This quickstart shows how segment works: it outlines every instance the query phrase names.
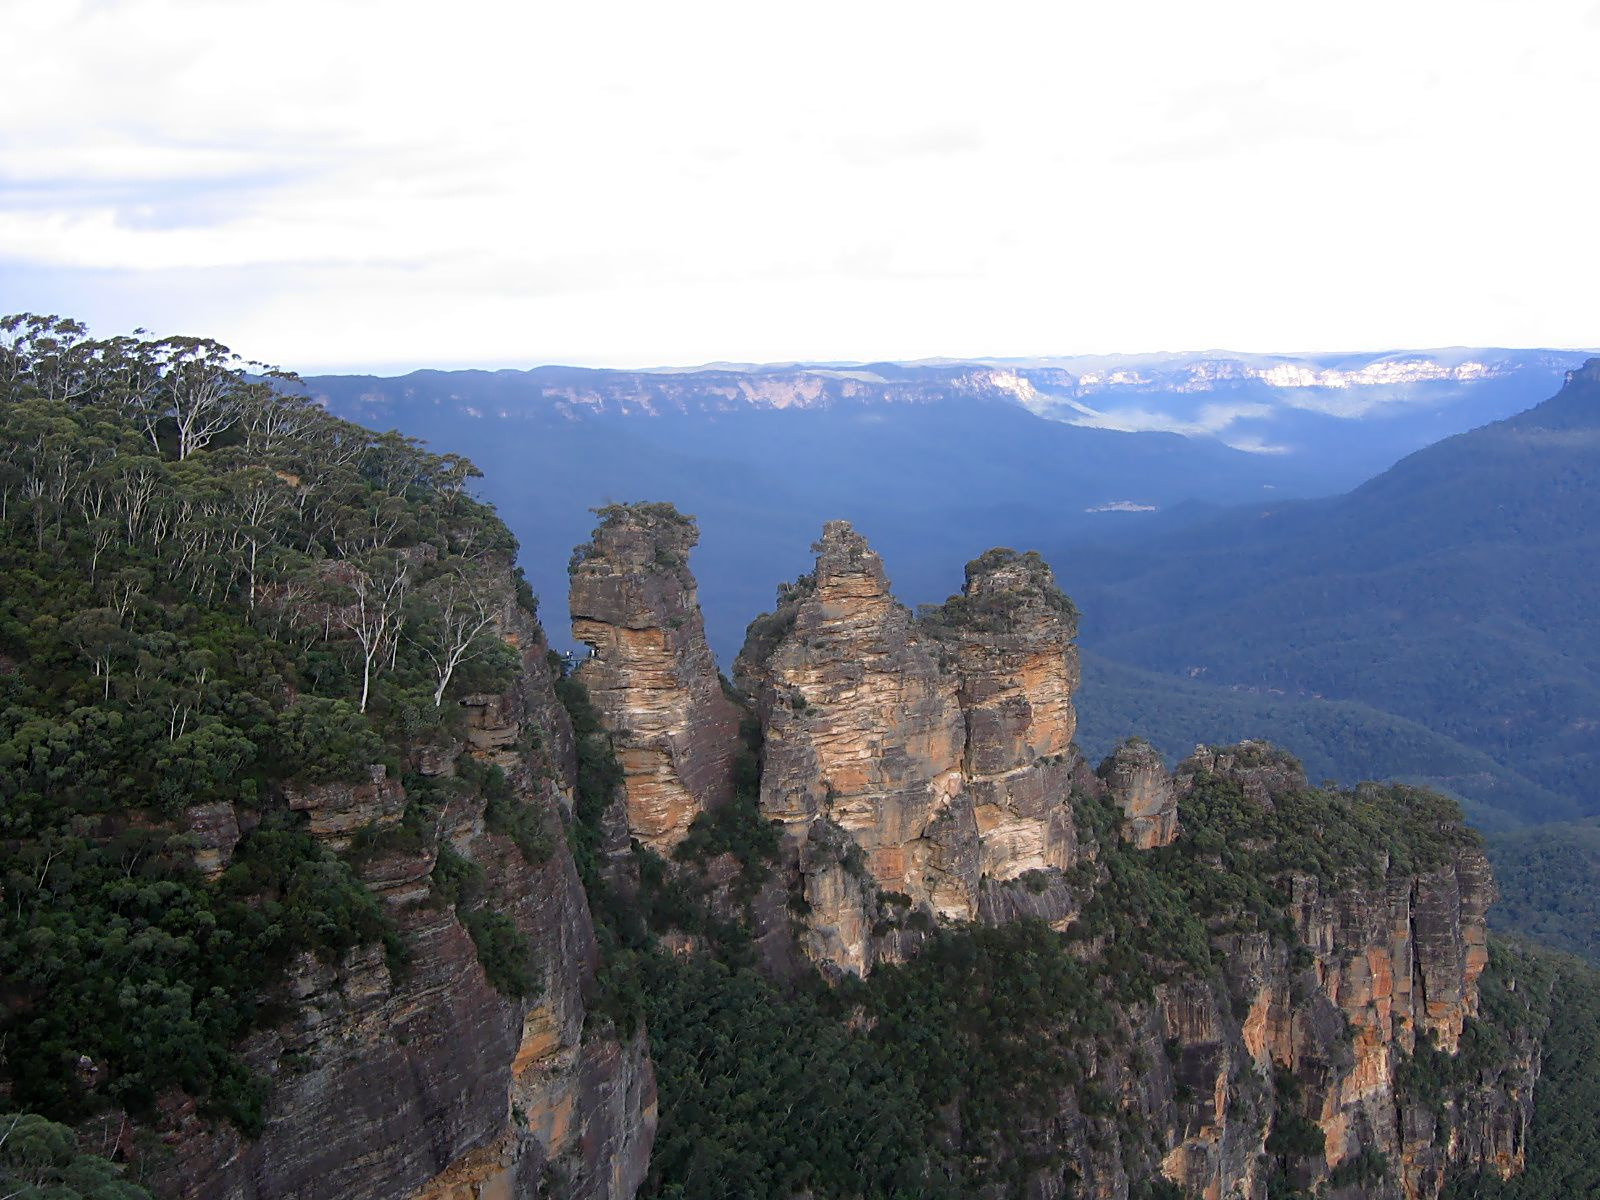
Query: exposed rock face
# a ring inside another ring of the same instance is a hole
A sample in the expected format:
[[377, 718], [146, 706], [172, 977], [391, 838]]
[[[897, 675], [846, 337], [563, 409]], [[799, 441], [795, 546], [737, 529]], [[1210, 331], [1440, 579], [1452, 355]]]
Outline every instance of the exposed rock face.
[[[1224, 968], [1240, 1019], [1236, 1023], [1217, 996], [1175, 1009], [1165, 993], [1161, 1013], [1165, 1036], [1177, 1038], [1186, 1069], [1203, 1056], [1206, 1068], [1186, 1081], [1188, 1088], [1217, 1100], [1171, 1149], [1162, 1165], [1167, 1177], [1193, 1194], [1225, 1196], [1238, 1184], [1254, 1196], [1250, 1166], [1267, 1130], [1249, 1134], [1252, 1153], [1241, 1160], [1234, 1146], [1242, 1119], [1250, 1120], [1251, 1096], [1275, 1069], [1288, 1072], [1301, 1099], [1278, 1098], [1279, 1122], [1296, 1111], [1321, 1130], [1326, 1169], [1354, 1161], [1366, 1151], [1385, 1155], [1406, 1198], [1437, 1196], [1448, 1165], [1482, 1166], [1506, 1174], [1520, 1169], [1537, 1061], [1525, 1046], [1495, 1078], [1485, 1077], [1467, 1111], [1436, 1112], [1399, 1088], [1399, 1067], [1424, 1032], [1447, 1053], [1457, 1050], [1465, 1019], [1477, 1012], [1477, 983], [1486, 963], [1484, 913], [1493, 895], [1486, 859], [1476, 846], [1461, 846], [1441, 867], [1419, 872], [1395, 869], [1368, 885], [1347, 884], [1329, 893], [1310, 875], [1293, 878], [1291, 906], [1297, 941], [1311, 953], [1302, 963], [1263, 933], [1227, 941]], [[1220, 752], [1204, 748], [1179, 768], [1180, 779], [1203, 772], [1223, 775], [1265, 804], [1305, 781], [1284, 755], [1256, 742]]]
[[695, 816], [730, 799], [739, 712], [723, 693], [717, 667], [706, 640], [694, 582], [686, 562], [698, 536], [694, 523], [667, 505], [646, 504], [606, 508], [590, 542], [576, 550], [571, 570], [572, 634], [595, 652], [578, 672], [607, 726], [625, 776], [627, 832], [646, 846], [664, 854], [683, 839]]
[[[1081, 1183], [1070, 1190], [1055, 1169], [1031, 1178], [1027, 1194], [1051, 1198], [1080, 1195], [1119, 1200], [1138, 1194], [1137, 1182], [1159, 1173], [1191, 1197], [1264, 1200], [1283, 1148], [1276, 1135], [1297, 1125], [1321, 1137], [1323, 1150], [1292, 1166], [1287, 1182], [1311, 1192], [1329, 1184], [1336, 1168], [1344, 1168], [1343, 1186], [1326, 1194], [1363, 1200], [1434, 1200], [1449, 1170], [1483, 1168], [1505, 1175], [1521, 1170], [1538, 1064], [1537, 1048], [1520, 1035], [1507, 1058], [1485, 1066], [1469, 1086], [1441, 1098], [1420, 1095], [1402, 1085], [1402, 1066], [1426, 1031], [1441, 1048], [1455, 1047], [1477, 1003], [1485, 906], [1493, 892], [1478, 848], [1463, 843], [1445, 863], [1414, 871], [1392, 866], [1370, 883], [1326, 890], [1309, 875], [1291, 880], [1294, 939], [1262, 930], [1214, 938], [1216, 975], [1181, 973], [1155, 985], [1153, 998], [1122, 1007], [1110, 1041], [1081, 1047], [1088, 1082], [1151, 1133], [1148, 1147], [1117, 1151], [1116, 1123], [1081, 1110], [1073, 1092], [1063, 1093], [1057, 1114], [1027, 1131], [1031, 1152], [1073, 1165]], [[1216, 773], [1269, 806], [1305, 781], [1280, 751], [1255, 743], [1218, 750], [1204, 748], [1178, 768], [1180, 781]], [[1108, 779], [1079, 782], [1114, 799], [1119, 772], [1107, 769]], [[1115, 758], [1161, 780], [1142, 751]], [[1380, 1154], [1389, 1171], [1354, 1177], [1349, 1173]]]
[[[1001, 918], [1026, 908], [983, 893], [1034, 872], [1056, 872], [1037, 892], [1059, 885], [1059, 872], [1077, 861], [1069, 798], [1073, 766], [1071, 693], [1077, 681], [1073, 615], [1038, 556], [996, 551], [970, 565], [964, 593], [918, 619], [892, 597], [881, 561], [847, 522], [831, 522], [823, 530], [815, 572], [781, 591], [778, 610], [753, 622], [735, 671], [761, 717], [766, 738], [760, 806], [800, 848], [796, 856], [809, 913], [807, 950], [815, 959], [860, 974], [904, 939], [876, 942], [870, 931], [886, 922], [877, 894], [897, 895], [928, 914], [951, 919]], [[1060, 921], [1071, 906], [1057, 902]]]
[[963, 592], [942, 606], [925, 610], [919, 623], [954, 649], [959, 701], [966, 729], [962, 771], [981, 840], [980, 872], [990, 880], [1008, 881], [1030, 871], [1069, 868], [1076, 860], [1076, 835], [1069, 804], [1076, 716], [1071, 697], [1079, 682], [1075, 612], [1058, 590], [1047, 565], [1036, 555], [996, 550], [968, 565]]
[[237, 810], [232, 802], [220, 801], [188, 807], [185, 813], [185, 823], [195, 843], [195, 867], [209, 880], [216, 880], [230, 864], [241, 833]]
[[1125, 817], [1123, 835], [1139, 849], [1148, 849], [1169, 844], [1176, 838], [1178, 830], [1178, 793], [1176, 785], [1157, 752], [1144, 739], [1132, 738], [1117, 748], [1100, 767], [1099, 774]]
[[[642, 1032], [624, 1041], [585, 1022], [583, 991], [596, 966], [597, 951], [586, 899], [560, 829], [575, 764], [571, 727], [553, 691], [543, 633], [515, 603], [508, 575], [498, 631], [523, 653], [522, 676], [505, 695], [468, 697], [467, 747], [505, 771], [515, 803], [535, 808], [547, 825], [549, 857], [531, 864], [509, 838], [486, 827], [482, 799], [467, 789], [457, 792], [440, 819], [441, 838], [483, 871], [487, 898], [525, 937], [539, 984], [527, 1000], [507, 996], [491, 987], [465, 925], [448, 905], [429, 899], [435, 851], [383, 854], [360, 867], [363, 879], [382, 901], [408, 953], [405, 971], [392, 975], [382, 946], [362, 946], [330, 964], [306, 955], [292, 966], [286, 986], [297, 1003], [294, 1019], [253, 1035], [245, 1057], [271, 1083], [264, 1130], [248, 1142], [230, 1125], [205, 1122], [181, 1096], [167, 1102], [161, 1127], [172, 1158], [156, 1165], [159, 1194], [186, 1200], [456, 1200], [536, 1196], [546, 1178], [562, 1178], [567, 1196], [614, 1200], [632, 1196], [644, 1176], [655, 1125], [654, 1078]], [[369, 782], [297, 789], [290, 802], [309, 813], [313, 832], [337, 847], [360, 825], [396, 820], [406, 801], [403, 788], [378, 769]], [[419, 747], [415, 768], [430, 776], [448, 775], [460, 747]], [[217, 831], [227, 824], [218, 814], [190, 814], [197, 829]]]
[[290, 809], [308, 813], [308, 832], [336, 850], [347, 849], [356, 831], [366, 826], [385, 827], [398, 823], [405, 808], [406, 796], [399, 782], [388, 778], [386, 769], [381, 763], [370, 767], [368, 780], [362, 783], [332, 782], [287, 789], [286, 799]]

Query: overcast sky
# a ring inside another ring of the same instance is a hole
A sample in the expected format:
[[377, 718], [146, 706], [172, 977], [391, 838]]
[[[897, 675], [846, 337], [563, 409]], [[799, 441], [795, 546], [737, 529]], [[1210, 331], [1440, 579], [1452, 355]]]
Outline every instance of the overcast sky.
[[0, 0], [8, 53], [0, 84], [0, 309], [68, 312], [108, 333], [136, 327], [219, 336], [247, 355], [303, 370], [551, 362], [639, 365], [712, 361], [1061, 354], [1219, 347], [1247, 350], [1367, 349], [1465, 344], [1582, 346], [1600, 344], [1600, 1], [1413, 2], [909, 3], [410, 3], [393, 0]]

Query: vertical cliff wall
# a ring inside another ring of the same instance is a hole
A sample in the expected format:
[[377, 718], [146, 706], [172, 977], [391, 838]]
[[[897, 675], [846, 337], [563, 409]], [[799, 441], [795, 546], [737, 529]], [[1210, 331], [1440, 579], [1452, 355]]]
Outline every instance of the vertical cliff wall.
[[[381, 901], [399, 936], [404, 962], [369, 944], [328, 963], [305, 954], [284, 981], [296, 1015], [253, 1036], [245, 1057], [268, 1084], [264, 1129], [248, 1141], [231, 1125], [207, 1120], [179, 1096], [164, 1104], [160, 1127], [168, 1151], [149, 1160], [160, 1194], [190, 1200], [457, 1200], [538, 1195], [542, 1180], [560, 1179], [570, 1196], [617, 1200], [632, 1196], [644, 1176], [655, 1123], [654, 1076], [642, 1032], [626, 1039], [585, 1024], [584, 992], [598, 957], [587, 904], [562, 832], [573, 779], [572, 729], [553, 690], [545, 639], [535, 619], [517, 604], [508, 574], [503, 581], [496, 631], [520, 653], [521, 672], [505, 694], [467, 696], [460, 738], [417, 747], [408, 767], [418, 796], [377, 767], [370, 783], [297, 789], [288, 798], [317, 837], [340, 848], [366, 828], [373, 850], [356, 859], [361, 877]], [[478, 878], [482, 903], [508, 918], [532, 968], [533, 988], [522, 998], [493, 987], [461, 910], [438, 896], [433, 872], [446, 851]], [[432, 836], [418, 842], [382, 837], [423, 792], [435, 801]], [[490, 819], [482, 787], [469, 782], [492, 764], [505, 776], [497, 819]], [[209, 846], [204, 855], [225, 857], [232, 847]], [[230, 826], [211, 814], [208, 829]]]
[[[794, 850], [807, 909], [808, 950], [816, 960], [865, 974], [880, 956], [900, 954], [904, 910], [933, 918], [1002, 920], [1029, 914], [1062, 923], [1073, 907], [1060, 875], [1078, 860], [1069, 799], [1076, 762], [1072, 692], [1076, 685], [1075, 614], [1038, 556], [996, 550], [970, 565], [962, 594], [916, 618], [892, 597], [881, 560], [845, 521], [824, 528], [814, 572], [782, 590], [777, 610], [753, 622], [734, 674], [761, 717], [765, 738], [761, 801], [762, 813], [782, 824]], [[870, 931], [888, 926], [892, 936], [875, 940]]]
[[695, 816], [730, 799], [739, 714], [723, 693], [715, 660], [708, 646], [688, 556], [698, 537], [694, 521], [665, 504], [639, 504], [606, 508], [590, 542], [577, 548], [572, 560], [570, 596], [573, 636], [593, 651], [578, 673], [603, 717], [624, 774], [627, 833], [648, 848], [665, 854], [684, 838]]
[[[1259, 1120], [1250, 1102], [1268, 1081], [1274, 1091], [1270, 1123], [1245, 1138], [1252, 1153], [1280, 1152], [1303, 1121], [1322, 1145], [1295, 1169], [1301, 1187], [1329, 1179], [1353, 1181], [1359, 1164], [1384, 1160], [1391, 1174], [1361, 1179], [1364, 1196], [1436, 1197], [1450, 1166], [1509, 1174], [1520, 1169], [1538, 1059], [1526, 1040], [1483, 1065], [1465, 1090], [1427, 1095], [1405, 1082], [1415, 1056], [1456, 1056], [1468, 1021], [1479, 1012], [1479, 982], [1487, 961], [1484, 915], [1494, 891], [1482, 847], [1458, 825], [1424, 861], [1401, 862], [1381, 855], [1374, 870], [1333, 880], [1310, 872], [1291, 873], [1286, 881], [1290, 936], [1236, 935], [1219, 940], [1226, 993], [1162, 989], [1161, 1031], [1180, 1045], [1177, 1073], [1188, 1090], [1207, 1099], [1162, 1162], [1165, 1175], [1196, 1195], [1223, 1195], [1250, 1172], [1251, 1157], [1237, 1151], [1239, 1128]], [[1227, 750], [1203, 749], [1179, 767], [1179, 788], [1231, 786], [1246, 805], [1263, 814], [1307, 784], [1294, 760], [1257, 742]], [[1365, 803], [1359, 790], [1348, 802]]]

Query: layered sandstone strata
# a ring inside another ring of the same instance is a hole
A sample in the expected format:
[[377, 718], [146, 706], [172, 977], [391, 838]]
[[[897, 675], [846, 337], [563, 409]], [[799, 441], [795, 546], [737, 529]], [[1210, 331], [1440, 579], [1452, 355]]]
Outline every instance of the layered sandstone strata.
[[[1029, 875], [1034, 895], [1049, 891], [1078, 856], [1070, 800], [1075, 719], [1070, 697], [1077, 681], [1074, 614], [1039, 557], [996, 550], [971, 564], [962, 594], [916, 618], [892, 597], [881, 560], [846, 521], [825, 526], [814, 572], [781, 590], [778, 610], [753, 622], [735, 670], [738, 683], [752, 698], [766, 734], [760, 805], [765, 816], [782, 824], [796, 852], [808, 914], [808, 950], [816, 959], [863, 974], [883, 950], [869, 932], [892, 922], [880, 896], [948, 920], [1003, 919], [1040, 905], [1014, 904], [991, 893]], [[1070, 903], [1042, 903], [1058, 922], [1066, 919]]]
[[[361, 876], [386, 909], [405, 951], [404, 970], [377, 945], [361, 946], [330, 963], [305, 954], [290, 964], [285, 982], [295, 1016], [252, 1035], [244, 1053], [251, 1068], [269, 1082], [263, 1130], [247, 1140], [230, 1124], [207, 1120], [178, 1095], [164, 1102], [160, 1128], [167, 1150], [146, 1171], [158, 1195], [186, 1200], [396, 1200], [457, 1200], [533, 1196], [559, 1178], [565, 1195], [601, 1200], [631, 1198], [645, 1174], [656, 1120], [654, 1079], [642, 1031], [625, 1038], [586, 1018], [584, 996], [597, 964], [597, 946], [586, 900], [561, 830], [561, 811], [569, 808], [575, 762], [571, 726], [553, 690], [546, 639], [532, 617], [517, 606], [507, 571], [497, 632], [522, 654], [522, 673], [507, 693], [468, 697], [465, 743], [417, 747], [413, 767], [426, 776], [451, 775], [458, 754], [471, 753], [505, 771], [513, 804], [534, 809], [547, 826], [549, 855], [532, 864], [510, 838], [488, 829], [481, 795], [459, 788], [438, 820], [437, 836], [483, 873], [484, 900], [513, 921], [535, 966], [537, 986], [527, 998], [510, 997], [492, 987], [457, 911], [433, 897], [430, 879], [439, 848], [383, 852], [359, 865]], [[289, 802], [307, 812], [312, 831], [336, 848], [360, 825], [385, 826], [405, 807], [405, 789], [379, 769], [368, 782], [291, 789]], [[203, 852], [225, 864], [232, 822], [205, 812], [190, 819], [211, 835]]]
[[1076, 836], [1069, 803], [1077, 717], [1071, 699], [1079, 681], [1075, 610], [1060, 592], [1047, 565], [1037, 554], [995, 549], [968, 565], [962, 594], [922, 612], [918, 625], [941, 639], [956, 671], [958, 701], [966, 730], [962, 766], [964, 790], [971, 797], [981, 845], [980, 871], [988, 880], [1009, 881], [1031, 871], [1069, 868], [1076, 859]]
[[723, 693], [716, 663], [708, 645], [688, 557], [698, 537], [694, 521], [664, 503], [607, 507], [591, 541], [577, 549], [572, 562], [570, 598], [573, 636], [593, 651], [577, 672], [603, 719], [624, 774], [627, 833], [652, 850], [665, 853], [683, 839], [695, 817], [731, 798], [739, 712]]
[[[1306, 874], [1288, 880], [1297, 952], [1263, 933], [1230, 937], [1219, 942], [1237, 1023], [1226, 1009], [1228, 995], [1190, 993], [1185, 1006], [1174, 1006], [1170, 990], [1163, 990], [1162, 1028], [1179, 1045], [1186, 1089], [1211, 1100], [1201, 1106], [1200, 1121], [1178, 1138], [1162, 1164], [1166, 1177], [1196, 1195], [1226, 1195], [1238, 1185], [1252, 1186], [1254, 1158], [1270, 1129], [1250, 1130], [1254, 1100], [1276, 1073], [1293, 1082], [1276, 1096], [1277, 1122], [1304, 1117], [1323, 1135], [1325, 1171], [1368, 1155], [1383, 1155], [1406, 1198], [1437, 1196], [1449, 1165], [1508, 1174], [1521, 1169], [1537, 1061], [1530, 1045], [1522, 1045], [1481, 1079], [1465, 1109], [1438, 1111], [1400, 1086], [1401, 1066], [1424, 1036], [1446, 1053], [1456, 1053], [1466, 1020], [1478, 1012], [1478, 982], [1487, 962], [1484, 916], [1494, 889], [1482, 849], [1466, 838], [1451, 848], [1446, 861], [1423, 868], [1387, 863], [1381, 878], [1342, 881], [1336, 889]], [[1178, 769], [1180, 781], [1211, 773], [1237, 784], [1249, 802], [1270, 810], [1275, 798], [1306, 783], [1297, 762], [1261, 742], [1218, 750], [1202, 747]], [[1241, 1126], [1251, 1153], [1239, 1149]]]
[[1124, 817], [1123, 836], [1141, 850], [1170, 844], [1178, 834], [1178, 788], [1155, 749], [1142, 738], [1129, 738], [1100, 767], [1099, 774]]
[[[1210, 970], [1154, 971], [1153, 995], [1121, 1007], [1112, 1039], [1080, 1046], [1090, 1088], [1114, 1103], [1084, 1112], [1082, 1088], [1062, 1092], [1058, 1111], [1029, 1130], [1029, 1150], [1041, 1161], [1069, 1162], [1078, 1185], [1054, 1168], [1030, 1178], [1027, 1194], [1059, 1200], [1073, 1194], [1120, 1200], [1141, 1194], [1139, 1182], [1159, 1173], [1189, 1197], [1265, 1199], [1272, 1178], [1310, 1193], [1374, 1200], [1434, 1200], [1450, 1171], [1484, 1170], [1506, 1176], [1522, 1169], [1540, 1058], [1529, 1033], [1512, 1033], [1505, 1051], [1480, 1060], [1468, 1084], [1433, 1094], [1405, 1082], [1405, 1064], [1427, 1038], [1447, 1054], [1464, 1043], [1484, 967], [1484, 910], [1493, 893], [1482, 854], [1473, 838], [1453, 838], [1440, 861], [1384, 864], [1376, 876], [1328, 884], [1306, 874], [1286, 879], [1292, 929], [1215, 933]], [[1236, 747], [1201, 748], [1176, 771], [1178, 793], [1203, 775], [1220, 777], [1261, 810], [1263, 825], [1288, 792], [1305, 786], [1297, 763], [1268, 745], [1250, 742]], [[1112, 757], [1100, 778], [1078, 775], [1078, 789], [1110, 802], [1123, 773], [1108, 768], [1119, 758], [1155, 784], [1166, 778], [1143, 749]], [[1151, 1139], [1142, 1150], [1118, 1139], [1129, 1113]], [[1284, 1158], [1284, 1146], [1306, 1137], [1321, 1139], [1321, 1152]], [[1329, 1187], [1342, 1168], [1343, 1187]]]

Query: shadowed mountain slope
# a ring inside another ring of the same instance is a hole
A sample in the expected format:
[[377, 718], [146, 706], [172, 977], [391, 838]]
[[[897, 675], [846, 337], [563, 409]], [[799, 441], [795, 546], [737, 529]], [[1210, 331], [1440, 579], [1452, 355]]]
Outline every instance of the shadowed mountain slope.
[[1080, 548], [1052, 555], [1069, 589], [1096, 619], [1085, 624], [1084, 639], [1097, 653], [1144, 669], [1263, 694], [1356, 701], [1421, 725], [1493, 761], [1549, 795], [1544, 800], [1466, 781], [1457, 788], [1472, 801], [1502, 810], [1501, 819], [1551, 820], [1600, 812], [1595, 772], [1600, 752], [1600, 638], [1593, 618], [1600, 600], [1600, 359], [1572, 373], [1559, 395], [1522, 414], [1446, 440], [1416, 453], [1350, 494], [1331, 500], [1244, 507], [1141, 542]]

